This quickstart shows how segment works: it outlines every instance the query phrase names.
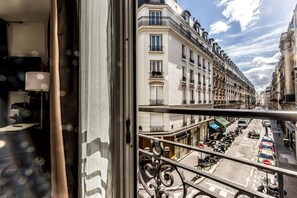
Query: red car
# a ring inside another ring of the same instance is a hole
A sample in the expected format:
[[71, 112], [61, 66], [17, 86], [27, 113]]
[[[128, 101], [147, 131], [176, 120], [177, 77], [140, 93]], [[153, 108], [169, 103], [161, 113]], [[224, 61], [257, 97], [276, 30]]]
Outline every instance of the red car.
[[259, 152], [261, 152], [263, 150], [269, 150], [273, 152], [274, 154], [275, 152], [275, 148], [273, 143], [269, 142], [261, 142], [259, 146]]

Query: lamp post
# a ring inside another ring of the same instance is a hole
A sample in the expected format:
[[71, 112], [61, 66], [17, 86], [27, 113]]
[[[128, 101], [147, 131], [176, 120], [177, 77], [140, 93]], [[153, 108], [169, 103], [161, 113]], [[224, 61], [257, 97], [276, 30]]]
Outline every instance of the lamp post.
[[28, 91], [33, 91], [40, 92], [40, 98], [41, 102], [40, 107], [40, 128], [44, 127], [43, 126], [43, 92], [47, 92], [49, 91], [50, 77], [50, 73], [46, 72], [37, 72], [33, 71], [35, 72], [26, 72], [25, 77], [25, 90]]

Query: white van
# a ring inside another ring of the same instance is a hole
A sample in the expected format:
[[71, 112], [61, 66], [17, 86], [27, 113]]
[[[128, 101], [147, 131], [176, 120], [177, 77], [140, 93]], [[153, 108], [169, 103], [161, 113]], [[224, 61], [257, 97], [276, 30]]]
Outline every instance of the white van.
[[248, 128], [247, 127], [249, 123], [249, 120], [245, 118], [240, 118], [237, 123], [238, 127], [246, 129], [244, 128]]

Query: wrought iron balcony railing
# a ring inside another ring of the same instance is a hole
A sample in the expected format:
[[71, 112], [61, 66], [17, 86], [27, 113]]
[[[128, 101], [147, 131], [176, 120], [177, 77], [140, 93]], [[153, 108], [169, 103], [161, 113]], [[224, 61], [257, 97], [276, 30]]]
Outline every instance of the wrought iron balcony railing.
[[150, 51], [163, 51], [163, 46], [149, 46]]
[[163, 72], [159, 71], [151, 71], [150, 74], [150, 78], [163, 78]]
[[[183, 164], [170, 159], [168, 154], [170, 151], [169, 144], [176, 148], [181, 148], [187, 150], [195, 151], [202, 154], [202, 153], [238, 164], [237, 166], [244, 165], [244, 167], [249, 167], [267, 174], [277, 174], [278, 184], [278, 197], [285, 198], [284, 176], [297, 178], [297, 172], [282, 168], [268, 165], [264, 163], [260, 163], [232, 155], [228, 155], [194, 146], [187, 145], [172, 141], [152, 137], [147, 135], [139, 134], [139, 138], [150, 140], [150, 146], [145, 149], [139, 148], [139, 163], [140, 165], [138, 175], [139, 186], [138, 195], [141, 197], [149, 196], [150, 197], [170, 197], [176, 190], [180, 197], [188, 197], [190, 193], [190, 189], [196, 189], [195, 194], [191, 194], [191, 197], [198, 197], [202, 196], [213, 197], [219, 197], [213, 190], [206, 188], [195, 181], [200, 177], [206, 178], [210, 181], [217, 182], [221, 185], [227, 186], [234, 193], [234, 197], [265, 197], [273, 198], [274, 196], [260, 192], [253, 187], [245, 185], [241, 185], [235, 181], [222, 177], [222, 174], [214, 174], [195, 167], [190, 164]], [[179, 107], [165, 107], [155, 108], [148, 106], [140, 106], [138, 111], [147, 112], [153, 112], [178, 114], [193, 115], [216, 116], [235, 117], [259, 119], [266, 119], [297, 122], [297, 111], [278, 111], [256, 110], [214, 109], [202, 109]], [[184, 176], [185, 171], [192, 173], [193, 179]], [[178, 186], [174, 186], [174, 181], [178, 180], [182, 182]], [[186, 133], [180, 135], [187, 137]]]
[[150, 99], [150, 105], [154, 106], [163, 105], [164, 105], [164, 99]]
[[[176, 21], [169, 17], [160, 17], [160, 21], [159, 25], [162, 26], [168, 26], [181, 35], [201, 50], [211, 58], [213, 58], [213, 56], [212, 52], [200, 43], [198, 39], [202, 39], [201, 37], [199, 38], [199, 36], [198, 34], [196, 38], [188, 31], [190, 30], [186, 29], [181, 25], [176, 22]], [[138, 27], [146, 26], [150, 26], [150, 17], [148, 16], [143, 16], [139, 18], [138, 19]], [[193, 30], [193, 34], [195, 34], [194, 32]]]
[[164, 131], [164, 126], [150, 126], [150, 131], [153, 132], [160, 132]]

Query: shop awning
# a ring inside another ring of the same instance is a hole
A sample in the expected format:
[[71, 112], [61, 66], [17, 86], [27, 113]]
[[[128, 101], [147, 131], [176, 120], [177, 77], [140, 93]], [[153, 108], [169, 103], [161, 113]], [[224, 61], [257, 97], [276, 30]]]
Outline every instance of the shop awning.
[[217, 124], [213, 123], [212, 123], [208, 125], [210, 126], [208, 127], [210, 127], [215, 130], [219, 129], [220, 128]]
[[225, 127], [230, 123], [223, 117], [220, 117], [216, 119], [217, 122]]

